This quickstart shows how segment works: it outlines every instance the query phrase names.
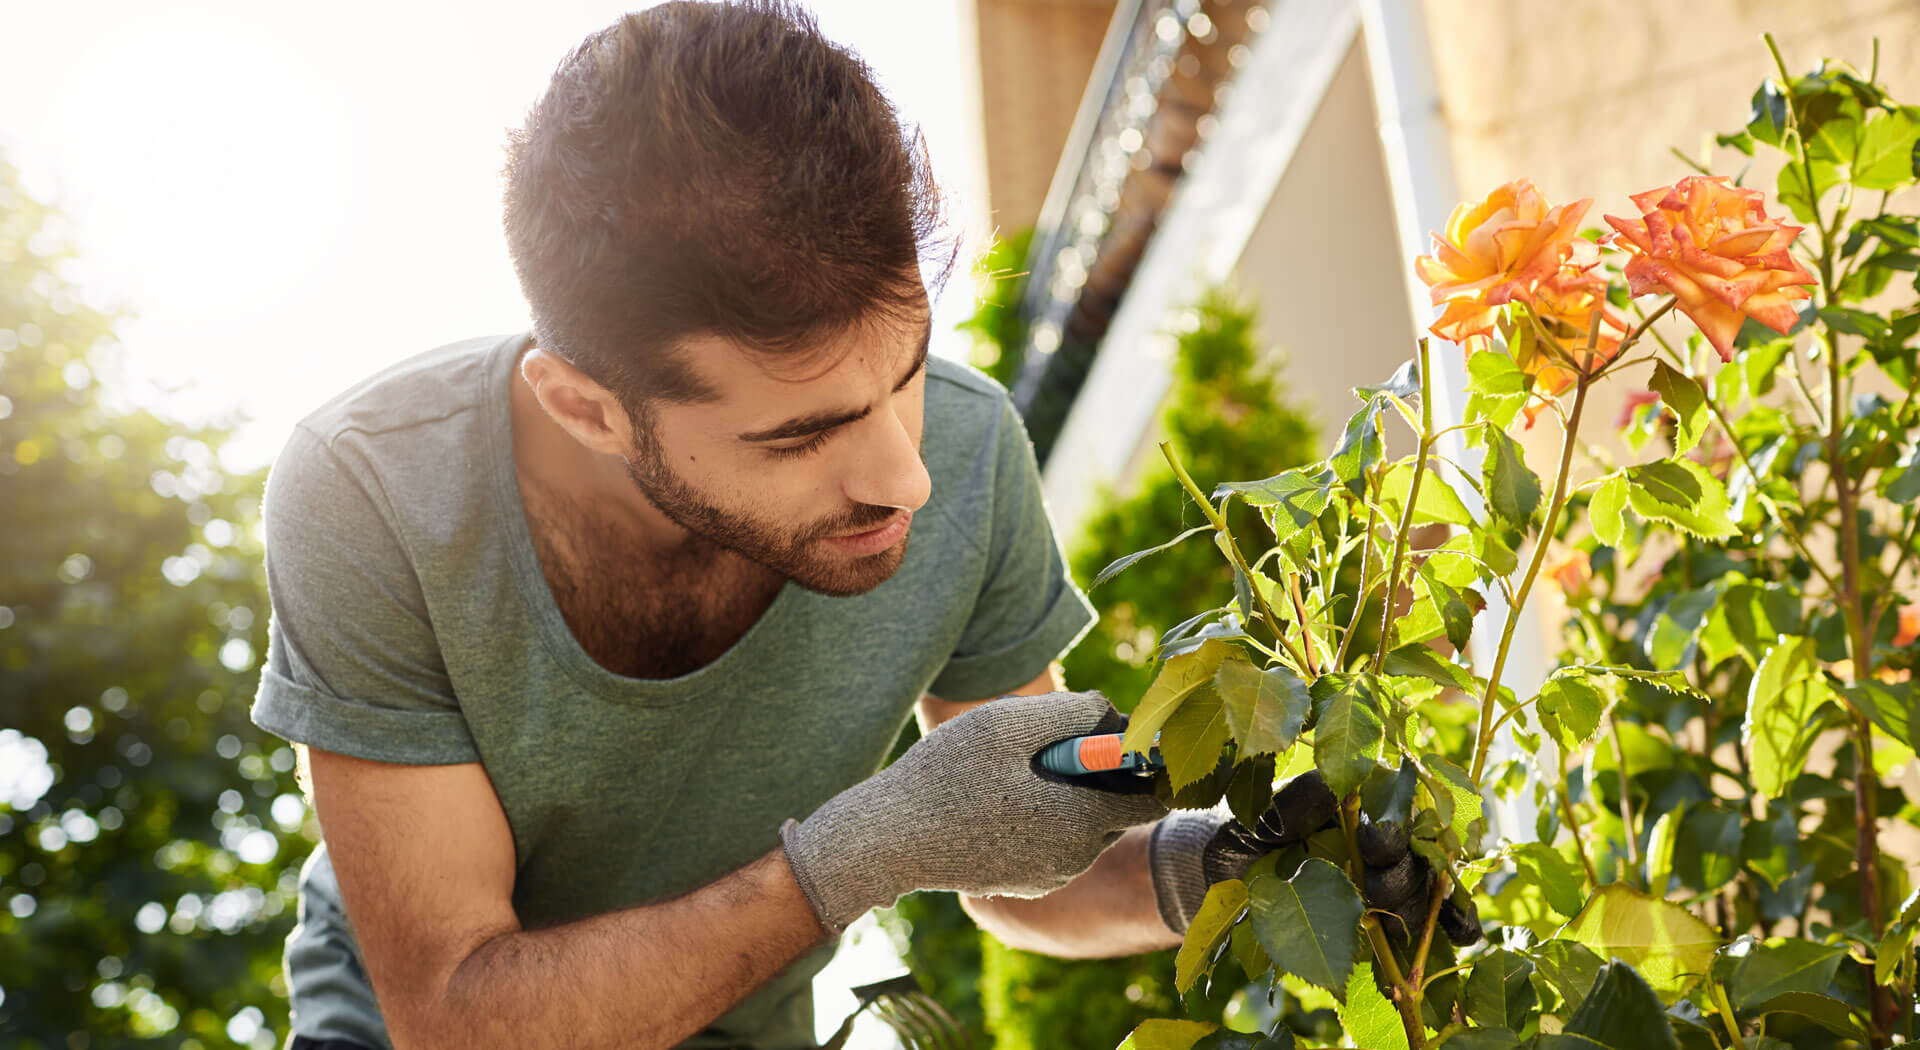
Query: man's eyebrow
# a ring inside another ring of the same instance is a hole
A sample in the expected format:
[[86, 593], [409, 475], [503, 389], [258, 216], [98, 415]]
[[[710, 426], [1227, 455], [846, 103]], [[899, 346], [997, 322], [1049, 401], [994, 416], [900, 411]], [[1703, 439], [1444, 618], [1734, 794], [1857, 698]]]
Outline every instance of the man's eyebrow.
[[[805, 437], [865, 418], [870, 413], [870, 407], [854, 410], [828, 410], [795, 417], [770, 428], [739, 435], [741, 441], [759, 443]], [[896, 391], [908, 385], [924, 366], [929, 354], [932, 322], [929, 317], [912, 365], [894, 387]]]

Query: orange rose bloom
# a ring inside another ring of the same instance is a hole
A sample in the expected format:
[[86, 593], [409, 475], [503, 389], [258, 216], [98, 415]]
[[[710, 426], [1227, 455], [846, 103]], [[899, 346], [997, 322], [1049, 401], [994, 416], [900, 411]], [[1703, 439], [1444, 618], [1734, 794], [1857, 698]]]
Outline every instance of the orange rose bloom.
[[1808, 298], [1813, 277], [1788, 250], [1802, 228], [1767, 218], [1761, 191], [1733, 187], [1727, 177], [1688, 176], [1673, 185], [1630, 197], [1643, 214], [1640, 220], [1604, 216], [1617, 233], [1615, 243], [1633, 255], [1624, 269], [1634, 296], [1664, 288], [1678, 298], [1679, 309], [1692, 319], [1725, 361], [1732, 361], [1734, 338], [1747, 316], [1785, 335], [1798, 318], [1792, 301]]
[[1430, 287], [1433, 304], [1446, 307], [1430, 331], [1443, 338], [1467, 345], [1469, 351], [1484, 346], [1494, 329], [1501, 305], [1529, 296], [1538, 283], [1556, 273], [1577, 242], [1577, 225], [1592, 202], [1588, 199], [1551, 208], [1530, 181], [1522, 177], [1495, 189], [1481, 203], [1460, 203], [1450, 215], [1444, 235], [1434, 234], [1434, 254], [1417, 258], [1414, 265], [1421, 280]]
[[1906, 604], [1898, 610], [1898, 628], [1892, 643], [1895, 647], [1903, 647], [1920, 639], [1920, 604]]
[[[1589, 271], [1592, 264], [1583, 260], [1597, 254], [1591, 243], [1580, 240], [1572, 251], [1572, 259], [1547, 279], [1541, 280], [1524, 301], [1526, 308], [1558, 345], [1550, 345], [1529, 329], [1526, 338], [1509, 338], [1517, 367], [1535, 377], [1535, 389], [1555, 397], [1574, 383], [1576, 371], [1591, 374], [1614, 357], [1622, 340], [1608, 330], [1624, 335], [1629, 327], [1606, 303], [1607, 280]], [[1596, 311], [1602, 316], [1601, 334], [1592, 353], [1585, 346]], [[1542, 402], [1534, 402], [1525, 409], [1528, 428], [1547, 405]], [[1514, 321], [1516, 329], [1533, 324], [1524, 318]]]
[[1592, 575], [1589, 555], [1584, 550], [1573, 548], [1546, 569], [1548, 575], [1570, 600], [1578, 600], [1586, 594]]

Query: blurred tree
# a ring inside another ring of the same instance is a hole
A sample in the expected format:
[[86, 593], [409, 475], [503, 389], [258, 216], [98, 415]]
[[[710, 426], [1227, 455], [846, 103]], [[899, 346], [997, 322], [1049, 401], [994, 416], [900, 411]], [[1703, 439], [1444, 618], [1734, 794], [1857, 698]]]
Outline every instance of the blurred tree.
[[311, 844], [306, 809], [294, 784], [292, 752], [252, 728], [247, 716], [268, 617], [258, 534], [260, 474], [228, 472], [218, 458], [226, 430], [175, 423], [117, 397], [115, 318], [90, 305], [64, 272], [72, 254], [60, 215], [25, 194], [15, 169], [0, 157], [0, 1047], [272, 1047], [285, 1029], [287, 1010], [280, 970], [281, 942], [293, 922], [295, 872]]

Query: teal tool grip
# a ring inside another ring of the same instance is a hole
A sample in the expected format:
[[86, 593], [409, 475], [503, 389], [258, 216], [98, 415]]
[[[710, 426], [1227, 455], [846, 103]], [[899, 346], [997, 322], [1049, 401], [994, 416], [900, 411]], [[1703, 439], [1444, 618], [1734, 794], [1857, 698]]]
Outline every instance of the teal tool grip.
[[1121, 746], [1122, 732], [1071, 737], [1049, 744], [1035, 757], [1042, 768], [1061, 776], [1076, 776], [1106, 772], [1129, 772], [1149, 774], [1164, 767], [1158, 748], [1154, 746], [1148, 755], [1123, 751]]

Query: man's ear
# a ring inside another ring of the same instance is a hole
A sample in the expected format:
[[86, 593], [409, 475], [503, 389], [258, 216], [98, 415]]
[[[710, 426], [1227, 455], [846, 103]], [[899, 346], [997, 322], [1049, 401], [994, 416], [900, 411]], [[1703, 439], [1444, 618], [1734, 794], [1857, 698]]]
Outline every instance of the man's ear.
[[593, 452], [624, 457], [631, 453], [633, 435], [630, 420], [618, 397], [580, 370], [554, 353], [537, 347], [528, 351], [521, 359], [521, 373], [543, 411], [577, 441]]

